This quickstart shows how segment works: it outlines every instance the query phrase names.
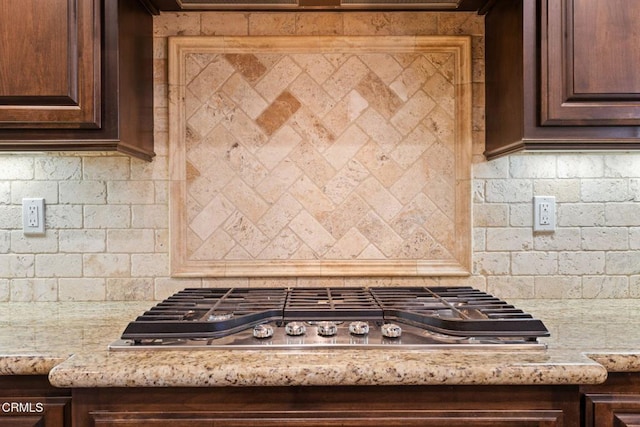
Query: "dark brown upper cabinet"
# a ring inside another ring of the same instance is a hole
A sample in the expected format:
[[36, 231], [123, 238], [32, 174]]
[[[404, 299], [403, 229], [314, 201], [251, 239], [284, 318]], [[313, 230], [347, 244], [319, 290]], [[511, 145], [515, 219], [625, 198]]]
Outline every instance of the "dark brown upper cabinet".
[[624, 0], [497, 0], [485, 17], [486, 101], [486, 157], [491, 158], [525, 149], [538, 150], [583, 150], [640, 149], [640, 28], [637, 23], [640, 12], [640, 2]]
[[115, 150], [148, 160], [153, 157], [153, 80], [152, 17], [142, 3], [136, 0], [3, 0], [0, 4], [0, 115], [0, 151], [102, 150]]

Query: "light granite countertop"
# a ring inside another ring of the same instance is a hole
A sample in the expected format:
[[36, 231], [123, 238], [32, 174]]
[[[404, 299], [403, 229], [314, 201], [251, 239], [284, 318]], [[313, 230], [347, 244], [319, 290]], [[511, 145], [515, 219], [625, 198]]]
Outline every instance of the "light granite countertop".
[[118, 337], [128, 322], [154, 304], [149, 302], [78, 303], [14, 303], [2, 305], [4, 315], [0, 320], [0, 375], [25, 375], [48, 374], [52, 385], [63, 387], [265, 386], [288, 385], [405, 385], [428, 384], [594, 384], [605, 381], [608, 371], [640, 371], [640, 300], [514, 300], [510, 302], [541, 319], [551, 331], [551, 337], [540, 340], [548, 345], [546, 350], [510, 351], [428, 350], [262, 350], [213, 350], [109, 351], [106, 346]]

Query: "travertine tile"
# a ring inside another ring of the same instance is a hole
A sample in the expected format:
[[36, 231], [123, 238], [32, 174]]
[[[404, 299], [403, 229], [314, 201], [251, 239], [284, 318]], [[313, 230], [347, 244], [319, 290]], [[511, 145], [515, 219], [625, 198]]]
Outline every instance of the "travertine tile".
[[536, 298], [547, 299], [555, 298], [562, 299], [573, 299], [582, 297], [582, 280], [578, 277], [554, 276], [536, 276], [534, 282]]
[[[116, 180], [120, 179], [125, 180], [129, 178], [131, 161], [127, 156], [113, 156], [111, 157], [89, 157], [82, 159], [82, 179], [87, 180], [99, 181], [112, 180]], [[79, 177], [74, 179], [79, 179]]]
[[26, 180], [33, 179], [34, 175], [34, 158], [22, 156], [15, 156], [3, 154], [4, 155], [0, 155], [0, 180]]
[[[82, 277], [82, 254], [39, 254], [35, 256], [35, 276], [40, 277]], [[27, 266], [28, 259], [17, 259], [13, 262], [19, 261], [23, 268]], [[9, 270], [15, 273], [18, 269]], [[0, 256], [0, 264], [2, 261], [2, 256]], [[31, 263], [34, 261], [32, 256]], [[16, 274], [15, 277], [21, 277]]]
[[155, 252], [155, 232], [153, 228], [148, 229], [130, 230], [131, 229], [121, 230], [116, 229], [107, 231], [107, 249], [109, 252], [122, 253], [150, 252]]
[[586, 202], [623, 202], [630, 199], [628, 181], [624, 179], [581, 179], [581, 201]]
[[629, 285], [627, 277], [619, 276], [609, 276], [605, 277], [583, 277], [583, 298], [596, 298], [600, 299], [607, 298], [627, 298], [629, 294]]
[[[10, 281], [10, 300], [13, 302], [18, 302], [20, 301], [29, 302], [58, 301], [58, 285], [56, 279], [39, 279], [31, 278], [29, 279], [15, 279]], [[0, 289], [3, 286], [0, 283]], [[0, 294], [2, 293], [1, 289]]]
[[201, 14], [201, 35], [233, 35], [237, 36], [248, 35], [249, 27], [249, 15], [245, 13], [231, 12], [207, 12]]
[[[10, 246], [12, 253], [53, 253], [58, 252], [59, 230], [47, 230], [44, 236], [27, 236], [21, 231], [13, 231], [8, 231], [0, 237], [0, 242], [5, 242], [0, 244], [0, 253], [8, 252]], [[1, 249], [6, 247], [6, 250]]]
[[39, 157], [35, 159], [34, 179], [39, 180], [50, 180], [54, 181], [59, 180], [75, 180], [81, 178], [82, 168], [82, 158], [78, 157]]
[[517, 252], [512, 255], [511, 275], [531, 275], [535, 276], [546, 275], [555, 275], [558, 271], [558, 255], [554, 252]]
[[131, 264], [129, 254], [122, 254], [108, 253], [106, 254], [83, 254], [83, 275], [86, 277], [129, 277], [131, 274]]
[[59, 298], [60, 301], [104, 301], [106, 296], [105, 287], [105, 278], [63, 278], [59, 280], [58, 288]]
[[126, 301], [149, 300], [153, 300], [154, 296], [154, 288], [152, 280], [148, 279], [116, 278], [108, 278], [106, 282], [106, 301]]
[[606, 203], [604, 211], [605, 222], [604, 224], [608, 226], [636, 226], [640, 225], [640, 204], [636, 203]]
[[55, 181], [44, 181], [39, 180], [35, 181], [12, 181], [10, 191], [12, 203], [17, 204], [21, 204], [23, 198], [36, 197], [34, 196], [45, 198], [45, 205], [58, 203], [59, 198], [58, 183]]
[[87, 229], [83, 230], [60, 230], [59, 235], [59, 252], [74, 252], [78, 253], [97, 252], [104, 252], [106, 249], [106, 234], [105, 230], [98, 230]]
[[253, 36], [264, 35], [294, 35], [296, 31], [296, 15], [292, 13], [285, 14], [271, 13], [253, 13], [249, 15], [249, 35]]
[[344, 14], [328, 13], [304, 13], [299, 13], [295, 14], [296, 22], [296, 28], [295, 26], [296, 35], [339, 35], [343, 34], [343, 18]]
[[592, 275], [603, 274], [605, 271], [605, 252], [600, 251], [582, 252], [571, 252], [567, 251], [559, 253], [558, 258], [559, 267], [558, 271], [560, 274], [577, 275]]
[[609, 275], [630, 275], [638, 273], [638, 266], [640, 266], [640, 251], [610, 251], [606, 253], [606, 273]]

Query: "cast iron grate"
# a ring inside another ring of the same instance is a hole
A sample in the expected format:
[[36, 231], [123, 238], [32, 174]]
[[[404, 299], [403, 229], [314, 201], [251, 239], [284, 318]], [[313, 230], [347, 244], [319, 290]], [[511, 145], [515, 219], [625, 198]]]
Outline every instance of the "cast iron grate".
[[213, 339], [227, 336], [263, 323], [274, 322], [280, 326], [291, 321], [368, 321], [376, 323], [395, 322], [408, 324], [442, 334], [460, 337], [487, 337], [504, 338], [515, 337], [533, 340], [538, 337], [550, 336], [542, 321], [491, 295], [470, 287], [453, 286], [449, 287], [391, 287], [303, 288], [285, 289], [263, 288], [187, 288], [162, 301], [129, 324], [122, 335], [122, 339], [130, 339], [135, 341], [161, 339]]

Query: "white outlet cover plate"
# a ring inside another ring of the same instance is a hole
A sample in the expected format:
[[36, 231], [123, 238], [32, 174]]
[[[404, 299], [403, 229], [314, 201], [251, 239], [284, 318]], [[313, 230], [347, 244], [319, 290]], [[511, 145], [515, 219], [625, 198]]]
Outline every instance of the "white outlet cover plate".
[[23, 235], [45, 235], [45, 217], [44, 213], [45, 205], [43, 198], [22, 198]]
[[[555, 196], [533, 196], [533, 231], [546, 232], [551, 232], [556, 230], [556, 207]], [[543, 205], [547, 207], [545, 212], [543, 212]]]

